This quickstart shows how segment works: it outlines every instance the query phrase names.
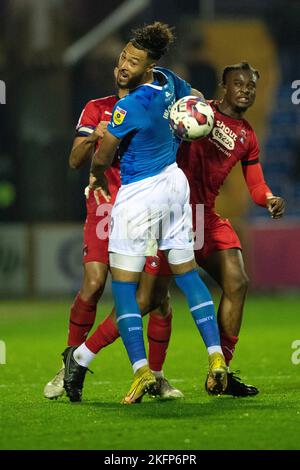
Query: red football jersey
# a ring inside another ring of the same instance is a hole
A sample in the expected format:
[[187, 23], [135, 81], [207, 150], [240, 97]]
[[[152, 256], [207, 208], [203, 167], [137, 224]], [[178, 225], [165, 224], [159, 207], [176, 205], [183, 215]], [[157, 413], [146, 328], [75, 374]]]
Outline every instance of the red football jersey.
[[[92, 133], [97, 125], [102, 121], [110, 121], [114, 105], [120, 99], [115, 95], [89, 101], [82, 112], [76, 127], [76, 132], [77, 136], [86, 136]], [[109, 185], [109, 191], [112, 196], [117, 192], [121, 185], [120, 172], [120, 164], [117, 156], [116, 155], [111, 165], [105, 172]], [[97, 144], [97, 149], [101, 144], [101, 139]]]
[[[261, 187], [260, 194], [261, 200], [255, 196], [258, 204], [264, 205], [265, 202], [264, 195], [272, 193], [265, 183], [258, 157], [259, 153], [259, 148], [256, 136], [254, 131], [248, 122], [244, 119], [235, 119], [221, 113], [217, 107], [219, 102], [215, 101], [210, 103], [214, 112], [215, 119], [213, 128], [211, 132], [207, 137], [191, 142], [182, 142], [177, 153], [177, 160], [179, 167], [183, 170], [187, 177], [189, 182], [191, 193], [191, 203], [196, 204], [202, 203], [208, 208], [213, 208], [215, 204], [215, 200], [226, 177], [237, 162], [241, 161], [246, 182], [253, 198], [252, 186]], [[264, 194], [261, 198], [261, 190]]]

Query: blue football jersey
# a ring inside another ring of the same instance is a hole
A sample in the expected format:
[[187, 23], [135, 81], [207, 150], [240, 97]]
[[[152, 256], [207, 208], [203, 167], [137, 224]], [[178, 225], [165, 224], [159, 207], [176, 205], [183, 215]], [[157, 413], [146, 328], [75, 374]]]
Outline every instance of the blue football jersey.
[[117, 102], [113, 110], [111, 120], [108, 126], [108, 131], [117, 138], [122, 139], [119, 150], [121, 161], [121, 177], [123, 185], [138, 181], [158, 174], [167, 166], [175, 162], [179, 141], [174, 135], [169, 123], [169, 115], [171, 107], [178, 99], [191, 94], [191, 86], [168, 69], [158, 67], [154, 68], [154, 82], [141, 85], [136, 88]]

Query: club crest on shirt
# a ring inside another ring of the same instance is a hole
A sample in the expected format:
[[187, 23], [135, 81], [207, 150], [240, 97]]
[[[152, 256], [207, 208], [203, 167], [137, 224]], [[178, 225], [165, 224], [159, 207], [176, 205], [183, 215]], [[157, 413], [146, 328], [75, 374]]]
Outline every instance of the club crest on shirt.
[[117, 106], [113, 114], [113, 122], [117, 125], [123, 124], [122, 123], [127, 113], [127, 111], [123, 109], [118, 106]]
[[243, 128], [240, 132], [239, 137], [240, 142], [243, 144], [245, 143], [246, 136], [246, 132]]

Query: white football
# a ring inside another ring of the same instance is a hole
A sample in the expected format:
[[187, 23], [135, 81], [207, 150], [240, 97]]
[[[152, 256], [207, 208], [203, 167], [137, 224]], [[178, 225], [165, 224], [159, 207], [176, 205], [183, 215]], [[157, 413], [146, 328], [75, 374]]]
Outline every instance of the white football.
[[207, 136], [213, 128], [214, 122], [214, 114], [211, 106], [198, 97], [194, 96], [185, 96], [173, 104], [170, 113], [170, 123], [174, 132], [179, 138], [188, 141], [192, 141]]

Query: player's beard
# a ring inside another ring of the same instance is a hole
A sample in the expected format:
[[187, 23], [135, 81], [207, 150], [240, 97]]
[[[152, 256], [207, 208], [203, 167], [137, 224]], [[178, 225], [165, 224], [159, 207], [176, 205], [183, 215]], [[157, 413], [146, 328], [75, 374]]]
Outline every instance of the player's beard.
[[234, 108], [234, 112], [238, 114], [244, 114], [250, 106], [251, 105], [243, 106], [235, 105]]
[[144, 73], [137, 75], [130, 78], [128, 80], [126, 83], [120, 83], [118, 80], [117, 83], [118, 87], [121, 89], [127, 89], [131, 90], [135, 88], [143, 83], [143, 79]]

